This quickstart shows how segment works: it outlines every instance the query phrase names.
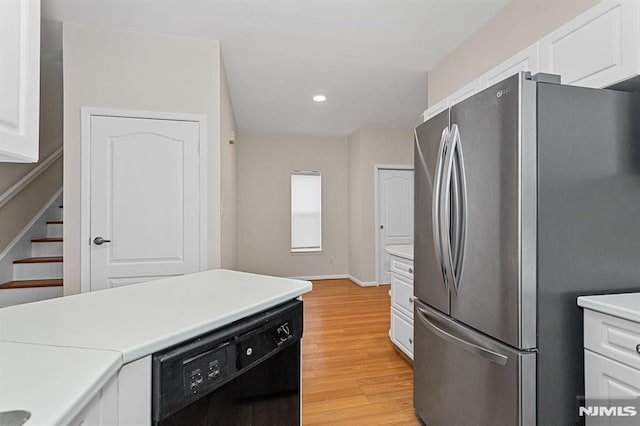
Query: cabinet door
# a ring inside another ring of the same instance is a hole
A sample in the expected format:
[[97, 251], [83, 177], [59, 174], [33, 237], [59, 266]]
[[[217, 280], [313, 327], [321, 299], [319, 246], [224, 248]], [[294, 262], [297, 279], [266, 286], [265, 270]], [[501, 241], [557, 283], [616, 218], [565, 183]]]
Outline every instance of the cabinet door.
[[0, 0], [0, 54], [2, 58], [0, 62], [0, 162], [34, 162], [38, 160], [40, 53], [40, 0]]
[[395, 307], [391, 307], [391, 325], [390, 336], [393, 343], [406, 354], [409, 358], [413, 360], [413, 321], [398, 311]]
[[436, 115], [445, 110], [449, 107], [449, 98], [445, 98], [432, 106], [425, 110], [421, 117], [423, 122], [425, 122]]
[[100, 426], [110, 426], [118, 424], [118, 402], [117, 398], [118, 392], [117, 380], [114, 376], [107, 383], [86, 405], [82, 410], [69, 424], [69, 426], [81, 426], [85, 425]]
[[640, 398], [640, 371], [603, 356], [585, 349], [585, 396], [588, 398], [629, 398], [631, 399]]
[[521, 71], [527, 71], [533, 74], [540, 72], [539, 59], [540, 55], [538, 41], [505, 61], [482, 76], [482, 88], [489, 87]]
[[481, 90], [481, 79], [479, 78], [467, 84], [459, 89], [448, 97], [448, 103], [450, 107], [466, 99]]
[[605, 0], [542, 39], [540, 43], [542, 71], [560, 75], [563, 84], [600, 88], [609, 86], [637, 75], [639, 53], [638, 48], [639, 36], [640, 2], [632, 0]]
[[413, 286], [411, 280], [405, 278], [395, 274], [391, 274], [391, 289], [392, 305], [411, 319], [413, 318], [413, 302], [414, 298], [413, 293]]

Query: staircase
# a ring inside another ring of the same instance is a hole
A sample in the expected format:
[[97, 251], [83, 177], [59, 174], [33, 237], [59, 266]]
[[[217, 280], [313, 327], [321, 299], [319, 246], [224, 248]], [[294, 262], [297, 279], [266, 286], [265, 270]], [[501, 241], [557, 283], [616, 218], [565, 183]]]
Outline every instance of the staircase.
[[[41, 238], [35, 238], [31, 240], [31, 257], [18, 259], [13, 261], [13, 280], [4, 284], [0, 284], [0, 307], [63, 296], [63, 224], [62, 220], [46, 221], [46, 235]], [[59, 217], [62, 218], [62, 206], [59, 206]]]

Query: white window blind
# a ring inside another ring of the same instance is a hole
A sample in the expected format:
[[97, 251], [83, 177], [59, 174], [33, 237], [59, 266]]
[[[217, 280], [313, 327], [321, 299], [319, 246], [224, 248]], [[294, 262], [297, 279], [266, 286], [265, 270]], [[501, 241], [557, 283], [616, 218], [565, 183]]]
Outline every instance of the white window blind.
[[321, 176], [319, 172], [303, 171], [293, 171], [291, 174], [291, 252], [313, 252], [322, 250], [321, 241], [322, 241], [321, 224]]

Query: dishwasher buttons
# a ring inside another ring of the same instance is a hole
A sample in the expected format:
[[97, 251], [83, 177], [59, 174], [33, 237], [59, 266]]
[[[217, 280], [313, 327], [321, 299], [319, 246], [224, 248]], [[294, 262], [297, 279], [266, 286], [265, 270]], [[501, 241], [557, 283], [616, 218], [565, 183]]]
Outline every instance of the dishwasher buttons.
[[215, 365], [211, 365], [209, 366], [208, 377], [209, 380], [213, 380], [217, 378], [221, 375], [221, 371], [219, 366], [217, 364]]

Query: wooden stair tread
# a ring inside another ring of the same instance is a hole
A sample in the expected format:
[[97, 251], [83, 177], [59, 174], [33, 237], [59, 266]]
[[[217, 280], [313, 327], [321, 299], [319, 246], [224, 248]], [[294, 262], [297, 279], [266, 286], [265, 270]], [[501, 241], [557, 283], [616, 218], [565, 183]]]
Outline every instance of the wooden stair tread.
[[61, 256], [51, 256], [49, 257], [34, 257], [15, 260], [13, 263], [16, 264], [23, 264], [44, 263], [48, 263], [63, 262], [63, 257]]
[[61, 220], [57, 220], [59, 221], [47, 221], [47, 224], [63, 224], [63, 221]]
[[35, 239], [32, 239], [31, 242], [38, 243], [47, 243], [52, 242], [50, 243], [57, 242], [63, 242], [63, 238], [39, 238]]
[[58, 287], [63, 286], [63, 279], [42, 279], [40, 280], [33, 280], [13, 281], [0, 285], [0, 290], [5, 289], [32, 288], [45, 287]]

